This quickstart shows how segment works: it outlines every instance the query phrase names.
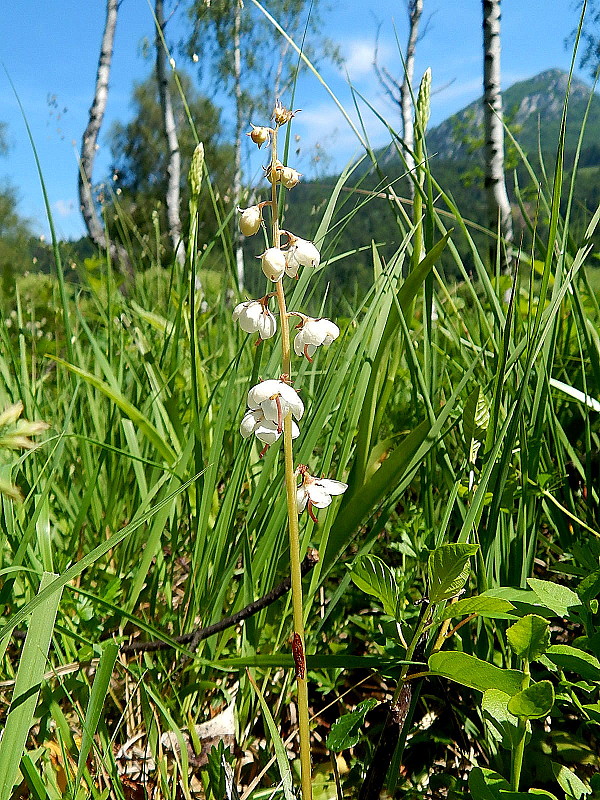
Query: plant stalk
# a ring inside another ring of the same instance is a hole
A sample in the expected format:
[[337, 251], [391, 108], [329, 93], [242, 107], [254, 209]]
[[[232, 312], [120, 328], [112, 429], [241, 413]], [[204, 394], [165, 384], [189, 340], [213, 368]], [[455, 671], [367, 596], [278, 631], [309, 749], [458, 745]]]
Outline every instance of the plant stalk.
[[[291, 411], [283, 420], [284, 465], [290, 553], [290, 569], [294, 635], [294, 656], [296, 667], [302, 800], [312, 800], [311, 762], [308, 693], [306, 674], [305, 643], [298, 514], [296, 500], [297, 491], [293, 453], [292, 426]], [[276, 282], [276, 293], [280, 316], [282, 357], [282, 374], [287, 376], [287, 380], [291, 380], [291, 349], [288, 317], [282, 279]], [[272, 247], [280, 247], [280, 238], [277, 185], [273, 180], [272, 187]], [[275, 126], [272, 139], [271, 169], [274, 170], [277, 159], [277, 134], [278, 126]]]

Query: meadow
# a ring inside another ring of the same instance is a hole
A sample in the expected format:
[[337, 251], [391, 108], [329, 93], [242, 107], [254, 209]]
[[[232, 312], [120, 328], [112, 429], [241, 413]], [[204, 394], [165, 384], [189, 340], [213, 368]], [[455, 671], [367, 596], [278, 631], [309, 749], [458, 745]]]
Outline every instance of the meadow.
[[[340, 336], [308, 357], [288, 352], [299, 318], [278, 316], [278, 335], [258, 344], [233, 318], [234, 308], [248, 299], [238, 291], [231, 229], [238, 217], [211, 192], [211, 163], [192, 164], [193, 202], [183, 264], [133, 252], [134, 277], [121, 273], [107, 253], [67, 270], [55, 241], [55, 275], [15, 286], [14, 307], [0, 321], [1, 560], [3, 737], [0, 743], [0, 798], [294, 798], [302, 781], [303, 798], [436, 797], [511, 800], [533, 794], [559, 798], [600, 797], [600, 616], [600, 531], [598, 523], [600, 336], [594, 237], [600, 210], [581, 229], [570, 226], [577, 164], [564, 194], [562, 133], [553, 165], [526, 165], [538, 193], [535, 205], [515, 197], [525, 224], [522, 245], [509, 246], [490, 231], [475, 243], [468, 207], [459, 209], [436, 181], [434, 162], [417, 158], [414, 205], [401, 204], [389, 185], [382, 192], [352, 193], [355, 164], [343, 172], [323, 208], [308, 219], [287, 218], [283, 176], [266, 182], [264, 220], [256, 235], [256, 255], [280, 246], [282, 228], [314, 244], [321, 257], [263, 285], [265, 295], [285, 289], [288, 309], [336, 321]], [[304, 403], [291, 466], [308, 465], [316, 481], [342, 481], [347, 490], [297, 516], [287, 499], [306, 474], [288, 471], [293, 421], [285, 409], [273, 443], [239, 435], [250, 389], [284, 374]], [[376, 242], [364, 241], [373, 268], [370, 290], [339, 302], [335, 269], [353, 258], [335, 248], [340, 228], [352, 225], [366, 204], [383, 204], [394, 214], [399, 247], [383, 260]], [[200, 241], [196, 215], [202, 204], [211, 206], [220, 226], [210, 241]], [[297, 726], [307, 712], [312, 777], [302, 762]], [[417, 103], [417, 141], [423, 146], [428, 98], [423, 90]], [[453, 264], [451, 281], [439, 267], [442, 256]], [[294, 637], [301, 626], [305, 662]]]

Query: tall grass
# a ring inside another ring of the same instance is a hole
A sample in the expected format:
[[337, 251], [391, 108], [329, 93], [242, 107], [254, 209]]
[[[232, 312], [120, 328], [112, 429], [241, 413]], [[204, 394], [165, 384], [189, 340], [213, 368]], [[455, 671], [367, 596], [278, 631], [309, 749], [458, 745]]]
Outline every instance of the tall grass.
[[[77, 283], [56, 282], [51, 303], [53, 343], [32, 337], [17, 285], [15, 324], [0, 323], [0, 407], [21, 399], [27, 419], [43, 419], [52, 427], [42, 445], [3, 466], [25, 495], [22, 504], [2, 499], [2, 643], [5, 699], [13, 700], [5, 730], [16, 724], [25, 750], [16, 776], [17, 758], [5, 738], [0, 749], [1, 800], [11, 796], [13, 782], [25, 781], [32, 797], [129, 797], [135, 787], [157, 798], [192, 797], [196, 791], [216, 792], [217, 774], [228, 774], [219, 758], [206, 770], [208, 742], [200, 725], [235, 704], [235, 726], [222, 731], [237, 742], [233, 773], [245, 796], [268, 797], [279, 778], [271, 736], [293, 734], [290, 600], [287, 595], [243, 622], [191, 645], [176, 638], [233, 614], [273, 589], [286, 574], [287, 540], [282, 465], [277, 443], [264, 458], [237, 434], [248, 387], [275, 371], [281, 354], [248, 341], [231, 322], [233, 273], [205, 280], [205, 253], [229, 247], [224, 213], [220, 232], [183, 266], [154, 264], [123, 294], [112, 264], [103, 258], [91, 274], [80, 264]], [[500, 275], [473, 241], [466, 218], [435, 181], [435, 168], [425, 161], [420, 183], [423, 218], [411, 220], [391, 195], [401, 245], [385, 264], [373, 245], [373, 286], [345, 323], [340, 341], [302, 366], [294, 384], [309, 402], [296, 457], [300, 464], [317, 455], [322, 473], [348, 479], [349, 491], [316, 525], [304, 519], [300, 545], [317, 547], [321, 559], [305, 580], [307, 652], [316, 735], [314, 756], [325, 797], [335, 796], [322, 744], [331, 720], [324, 707], [350, 689], [349, 706], [368, 693], [385, 696], [402, 653], [365, 599], [351, 587], [349, 566], [361, 555], [378, 552], [396, 570], [405, 595], [401, 604], [407, 628], [415, 621], [428, 550], [447, 542], [474, 542], [481, 545], [472, 584], [479, 592], [503, 586], [523, 588], [532, 574], [584, 575], [600, 568], [594, 454], [599, 448], [596, 402], [600, 394], [599, 309], [586, 273], [597, 214], [580, 239], [570, 227], [572, 184], [561, 216], [562, 150], [560, 143], [552, 183], [540, 180], [538, 217], [529, 220], [532, 243], [515, 256], [513, 276]], [[299, 234], [316, 241], [322, 252], [320, 284], [335, 280], [335, 264], [347, 255], [329, 249], [340, 225], [350, 225], [361, 204], [338, 217], [342, 187], [352, 183], [352, 168], [337, 183], [322, 216]], [[459, 631], [460, 648], [509, 667], [498, 625], [475, 623]], [[477, 399], [486, 422], [479, 457], [469, 458], [468, 411]], [[302, 273], [288, 304], [292, 310], [311, 298], [316, 289]], [[366, 744], [345, 780], [349, 788], [360, 784], [371, 745]], [[441, 251], [450, 252], [460, 280], [449, 283], [438, 269]], [[404, 772], [405, 789], [414, 789], [427, 767], [417, 760]], [[136, 654], [113, 647], [148, 640], [168, 646]], [[27, 690], [40, 691], [38, 702], [14, 706], [28, 669]], [[377, 671], [366, 688], [352, 688], [364, 669]], [[424, 259], [414, 255], [415, 231], [424, 231]], [[269, 729], [260, 705], [268, 706], [277, 727]], [[29, 630], [22, 650], [14, 632]], [[222, 254], [228, 268], [236, 262], [230, 249]], [[458, 240], [468, 245], [468, 259], [459, 255]], [[426, 703], [439, 707], [441, 691]]]

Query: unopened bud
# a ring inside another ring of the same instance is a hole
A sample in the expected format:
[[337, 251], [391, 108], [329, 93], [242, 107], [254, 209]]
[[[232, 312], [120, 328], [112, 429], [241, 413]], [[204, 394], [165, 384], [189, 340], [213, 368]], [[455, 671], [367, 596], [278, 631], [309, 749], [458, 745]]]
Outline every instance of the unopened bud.
[[265, 168], [265, 176], [269, 181], [272, 184], [281, 182], [282, 173], [284, 166], [278, 159], [273, 166], [272, 162], [270, 165]]
[[298, 171], [290, 167], [283, 167], [280, 172], [280, 180], [283, 185], [288, 189], [294, 188], [299, 182], [301, 175]]
[[431, 79], [432, 77], [431, 69], [429, 67], [425, 72], [421, 81], [418, 94], [416, 106], [415, 120], [417, 129], [417, 134], [424, 137], [430, 114]]
[[260, 228], [262, 221], [262, 210], [260, 205], [254, 205], [245, 209], [237, 208], [242, 213], [239, 222], [239, 229], [244, 236], [251, 236], [257, 233]]
[[188, 177], [192, 196], [196, 200], [199, 196], [201, 188], [203, 174], [204, 154], [204, 147], [202, 143], [199, 143], [196, 147], [193, 154]]
[[262, 126], [254, 126], [251, 122], [252, 127], [252, 131], [246, 134], [246, 135], [250, 136], [251, 140], [257, 145], [260, 150], [263, 144], [268, 143], [270, 138], [271, 130], [270, 128]]
[[260, 256], [261, 260], [261, 264], [263, 272], [268, 279], [275, 282], [280, 280], [284, 275], [286, 267], [286, 258], [284, 253], [281, 249], [272, 247], [268, 249]]

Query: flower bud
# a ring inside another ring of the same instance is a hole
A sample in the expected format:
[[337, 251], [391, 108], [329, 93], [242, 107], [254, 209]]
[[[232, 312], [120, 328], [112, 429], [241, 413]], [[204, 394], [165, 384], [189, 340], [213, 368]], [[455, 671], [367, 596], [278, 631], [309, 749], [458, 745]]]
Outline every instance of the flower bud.
[[268, 279], [275, 282], [281, 279], [286, 270], [286, 255], [281, 249], [272, 247], [268, 249], [260, 256], [261, 260], [261, 264], [263, 272]]
[[251, 122], [252, 127], [252, 131], [246, 134], [246, 135], [250, 136], [251, 140], [257, 145], [260, 150], [263, 144], [268, 143], [270, 138], [271, 130], [270, 128], [262, 126], [254, 126]]
[[289, 241], [289, 245], [285, 254], [286, 258], [286, 274], [290, 277], [296, 277], [300, 266], [318, 267], [320, 263], [320, 254], [318, 250], [312, 242], [305, 240], [288, 233]]
[[273, 119], [275, 120], [276, 124], [280, 126], [288, 123], [299, 110], [293, 112], [287, 109], [283, 106], [279, 100], [277, 100], [273, 113]]
[[283, 185], [288, 189], [294, 188], [299, 182], [301, 175], [302, 174], [290, 167], [282, 167], [281, 171], [280, 180]]
[[251, 300], [237, 305], [233, 312], [233, 319], [238, 322], [241, 328], [244, 332], [251, 333], [258, 332], [262, 340], [270, 338], [276, 333], [277, 326], [275, 318], [268, 308], [268, 296], [259, 300]]
[[239, 222], [239, 229], [244, 236], [251, 236], [257, 233], [260, 228], [262, 221], [262, 208], [258, 205], [254, 205], [244, 209], [238, 208], [238, 211], [242, 213]]
[[281, 182], [282, 173], [284, 166], [278, 159], [274, 165], [270, 164], [265, 168], [265, 176], [269, 181], [272, 184]]

